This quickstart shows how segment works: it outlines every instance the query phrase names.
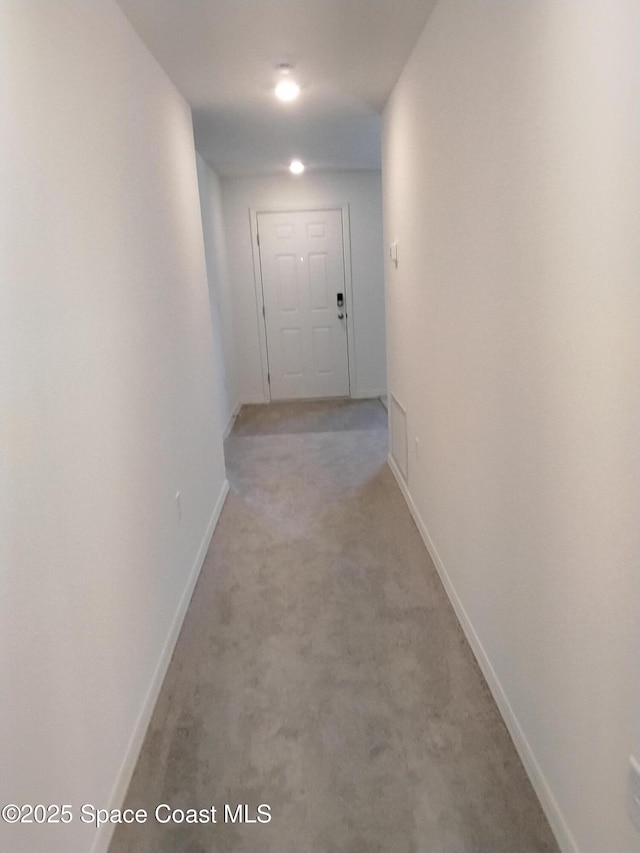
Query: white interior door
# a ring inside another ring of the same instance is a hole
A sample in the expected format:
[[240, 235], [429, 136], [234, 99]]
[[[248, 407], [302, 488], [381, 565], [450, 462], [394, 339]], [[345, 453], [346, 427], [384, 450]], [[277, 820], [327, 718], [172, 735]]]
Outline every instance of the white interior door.
[[341, 210], [298, 212], [258, 213], [257, 217], [271, 396], [273, 400], [284, 399], [349, 396], [349, 381], [344, 257]]

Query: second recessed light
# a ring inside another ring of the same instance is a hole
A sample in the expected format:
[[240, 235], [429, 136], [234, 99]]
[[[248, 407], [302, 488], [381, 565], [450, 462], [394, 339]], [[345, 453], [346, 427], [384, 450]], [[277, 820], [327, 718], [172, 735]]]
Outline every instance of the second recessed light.
[[278, 82], [274, 91], [277, 98], [284, 102], [289, 102], [295, 100], [299, 95], [300, 91], [300, 87], [293, 79], [286, 77]]

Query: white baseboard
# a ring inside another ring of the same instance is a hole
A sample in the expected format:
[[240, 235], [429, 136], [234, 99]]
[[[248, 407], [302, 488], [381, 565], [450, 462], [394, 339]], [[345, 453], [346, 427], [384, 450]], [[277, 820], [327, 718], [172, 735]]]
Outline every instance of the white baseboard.
[[355, 393], [351, 395], [353, 399], [371, 399], [386, 395], [387, 393], [386, 389], [358, 389]]
[[255, 395], [251, 395], [243, 398], [240, 403], [240, 407], [243, 405], [252, 405], [265, 404], [271, 402], [269, 399], [263, 396]]
[[397, 482], [429, 554], [434, 564], [458, 619], [485, 678], [527, 773], [541, 804], [562, 853], [579, 853], [579, 849], [571, 833], [557, 801], [524, 733], [488, 656], [457, 593], [449, 575], [441, 560], [429, 533], [414, 503], [408, 487], [391, 455], [388, 455], [388, 464]]
[[[109, 810], [122, 807], [152, 715], [198, 578], [204, 562], [212, 537], [229, 490], [229, 481], [225, 479], [175, 614], [159, 659], [132, 734], [109, 800]], [[107, 853], [108, 848], [116, 825], [108, 822], [100, 826], [91, 849], [91, 853]]]
[[233, 428], [236, 419], [239, 413], [242, 406], [241, 402], [237, 402], [233, 408], [226, 426], [223, 435], [223, 440], [225, 440], [230, 434]]

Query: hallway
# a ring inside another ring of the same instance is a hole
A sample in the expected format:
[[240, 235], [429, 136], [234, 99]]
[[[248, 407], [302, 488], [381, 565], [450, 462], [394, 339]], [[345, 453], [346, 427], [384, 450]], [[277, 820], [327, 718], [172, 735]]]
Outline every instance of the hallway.
[[[219, 807], [217, 824], [160, 824], [152, 819], [140, 826], [117, 827], [110, 853], [221, 853], [225, 851], [296, 853], [383, 853], [488, 851], [508, 853], [558, 850], [543, 814], [386, 461], [387, 447], [386, 413], [378, 400], [244, 406], [225, 448], [230, 492], [197, 585], [124, 806], [152, 810], [162, 802], [181, 809]], [[254, 818], [258, 804], [270, 805], [271, 823], [224, 824], [223, 804], [247, 803]]]

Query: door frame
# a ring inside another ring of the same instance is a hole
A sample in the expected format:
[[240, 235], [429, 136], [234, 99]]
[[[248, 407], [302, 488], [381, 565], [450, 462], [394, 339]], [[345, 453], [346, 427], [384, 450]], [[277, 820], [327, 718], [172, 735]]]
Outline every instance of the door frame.
[[308, 212], [341, 211], [344, 273], [347, 313], [347, 342], [349, 389], [349, 398], [355, 397], [357, 392], [356, 384], [355, 337], [354, 310], [352, 284], [350, 226], [350, 212], [348, 203], [336, 203], [319, 205], [289, 205], [281, 207], [265, 206], [250, 207], [249, 212], [257, 323], [259, 332], [262, 379], [264, 402], [271, 402], [271, 395], [268, 374], [268, 353], [263, 291], [258, 240], [258, 215], [265, 213], [295, 213]]

